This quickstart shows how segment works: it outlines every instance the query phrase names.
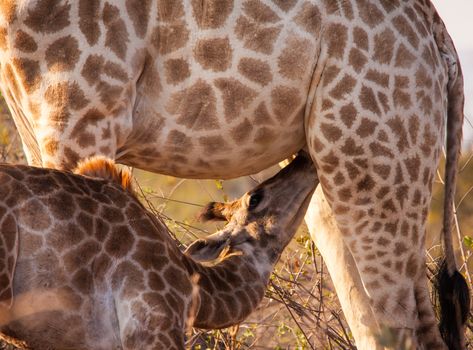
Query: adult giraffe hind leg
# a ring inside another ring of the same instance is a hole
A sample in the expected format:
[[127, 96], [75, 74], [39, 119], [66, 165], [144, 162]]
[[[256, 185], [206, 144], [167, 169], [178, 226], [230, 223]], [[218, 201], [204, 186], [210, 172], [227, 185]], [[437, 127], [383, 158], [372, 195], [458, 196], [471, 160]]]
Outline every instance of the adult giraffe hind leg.
[[[446, 96], [444, 96], [447, 74], [437, 51], [429, 51], [425, 56], [418, 52], [401, 36], [394, 34], [391, 20], [383, 19], [370, 34], [355, 23], [345, 25], [346, 37], [337, 36], [338, 25], [327, 25], [326, 38], [337, 37], [337, 42], [322, 42], [319, 66], [323, 67], [320, 79], [311, 98], [313, 103], [306, 120], [306, 138], [310, 153], [316, 165], [321, 185], [346, 245], [352, 254], [376, 319], [381, 328], [387, 327], [399, 333], [414, 334], [417, 315], [415, 292], [416, 278], [426, 270], [423, 264], [425, 224], [431, 197], [431, 186], [434, 179], [442, 145]], [[416, 37], [419, 47], [436, 45], [432, 36]], [[370, 62], [354, 59], [360, 55], [373, 58]], [[405, 17], [401, 6], [395, 10], [399, 17]], [[441, 342], [438, 330], [434, 336]], [[364, 42], [361, 37], [374, 39]]]
[[445, 344], [438, 337], [438, 324], [432, 305], [429, 292], [427, 277], [425, 273], [421, 273], [418, 277], [415, 287], [415, 296], [417, 307], [417, 315], [416, 336], [419, 342], [423, 347], [423, 349], [435, 350], [440, 349], [445, 349]]

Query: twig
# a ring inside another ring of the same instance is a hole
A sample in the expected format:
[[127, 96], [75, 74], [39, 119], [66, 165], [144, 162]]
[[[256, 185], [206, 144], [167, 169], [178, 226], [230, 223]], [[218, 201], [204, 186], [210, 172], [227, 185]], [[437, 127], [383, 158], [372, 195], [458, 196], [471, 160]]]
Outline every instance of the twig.
[[[283, 302], [286, 308], [290, 315], [301, 331], [308, 343], [312, 350], [315, 350], [305, 332], [293, 314], [290, 307], [289, 307], [284, 299], [284, 297], [282, 296], [277, 288], [275, 288], [276, 291]], [[273, 288], [275, 287], [275, 286], [272, 280], [270, 283]]]

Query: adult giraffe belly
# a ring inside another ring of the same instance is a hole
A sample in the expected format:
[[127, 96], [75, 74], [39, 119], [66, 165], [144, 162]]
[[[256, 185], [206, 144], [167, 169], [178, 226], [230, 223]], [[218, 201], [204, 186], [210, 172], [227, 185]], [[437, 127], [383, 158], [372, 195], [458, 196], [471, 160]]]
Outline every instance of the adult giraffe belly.
[[117, 150], [117, 161], [129, 165], [151, 171], [179, 177], [194, 178], [230, 178], [255, 173], [264, 169], [293, 154], [305, 145], [304, 126], [304, 104], [299, 91], [283, 85], [270, 87], [261, 92], [248, 88], [233, 78], [219, 78], [215, 81], [204, 80], [199, 77], [196, 82], [180, 91], [171, 93], [164, 103], [151, 105], [141, 101], [135, 111], [133, 126], [125, 144]]
[[132, 128], [123, 145], [118, 148], [116, 158], [120, 162], [155, 172], [189, 178], [231, 178], [258, 172], [295, 153], [305, 145], [304, 118], [315, 59], [315, 43], [285, 28], [284, 41], [273, 47], [273, 54], [256, 55], [254, 51], [232, 48], [228, 33], [218, 31], [210, 40], [206, 32], [196, 32], [186, 47], [168, 56], [159, 56], [150, 65], [145, 62], [142, 78], [137, 83]]

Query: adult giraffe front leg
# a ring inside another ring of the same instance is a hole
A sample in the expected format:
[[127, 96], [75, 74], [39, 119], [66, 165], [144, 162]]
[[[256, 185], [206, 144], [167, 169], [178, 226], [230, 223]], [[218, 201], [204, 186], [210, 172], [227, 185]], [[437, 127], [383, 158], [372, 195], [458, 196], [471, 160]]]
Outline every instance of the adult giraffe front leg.
[[320, 187], [318, 187], [313, 196], [305, 217], [306, 222], [312, 238], [323, 258], [333, 282], [337, 296], [340, 302], [342, 309], [355, 341], [357, 348], [362, 349], [379, 350], [384, 348], [378, 344], [377, 334], [379, 336], [380, 330], [370, 305], [370, 300], [365, 291], [353, 256], [345, 244], [343, 238], [335, 220], [331, 209], [326, 200]]
[[160, 92], [159, 80], [147, 47], [146, 24], [147, 20], [143, 18], [135, 31], [119, 15], [127, 10], [135, 14], [141, 5], [137, 3], [125, 6], [124, 2], [102, 4], [98, 1], [63, 2], [31, 1], [19, 6], [15, 1], [5, 5], [0, 14], [0, 78], [2, 94], [9, 106], [21, 137], [29, 164], [60, 169], [73, 169], [79, 160], [95, 155], [101, 155], [114, 159], [120, 146], [125, 143], [133, 127], [133, 119], [138, 87], [147, 92], [149, 99], [158, 96]]

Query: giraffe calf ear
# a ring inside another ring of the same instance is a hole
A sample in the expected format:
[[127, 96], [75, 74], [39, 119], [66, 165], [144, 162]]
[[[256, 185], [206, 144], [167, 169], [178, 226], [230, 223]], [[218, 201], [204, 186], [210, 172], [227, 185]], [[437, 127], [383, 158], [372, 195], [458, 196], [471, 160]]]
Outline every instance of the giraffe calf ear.
[[214, 202], [209, 202], [205, 207], [200, 213], [197, 218], [202, 221], [227, 221], [229, 220], [227, 212], [228, 212], [226, 203]]
[[222, 253], [225, 249], [229, 247], [229, 242], [228, 235], [215, 234], [208, 237], [204, 239], [199, 239], [194, 242], [186, 249], [185, 254], [189, 256], [196, 261], [209, 261], [217, 259]]

